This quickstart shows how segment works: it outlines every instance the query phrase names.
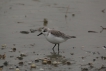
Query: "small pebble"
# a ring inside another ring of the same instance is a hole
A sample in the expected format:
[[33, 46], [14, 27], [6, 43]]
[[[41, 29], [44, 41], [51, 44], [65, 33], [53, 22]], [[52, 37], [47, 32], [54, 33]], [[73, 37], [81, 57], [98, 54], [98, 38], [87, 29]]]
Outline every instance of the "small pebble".
[[16, 49], [16, 48], [12, 48], [12, 49], [15, 53]]
[[71, 65], [71, 62], [67, 62], [66, 61], [67, 65]]
[[6, 67], [8, 64], [8, 62], [6, 61], [3, 63]]
[[51, 61], [49, 60], [46, 62], [49, 64], [51, 64]]
[[23, 65], [23, 62], [20, 62], [17, 64], [22, 65]]
[[28, 62], [29, 65], [33, 63], [32, 62]]
[[36, 68], [36, 66], [37, 65], [33, 64], [32, 63], [31, 68]]
[[42, 64], [47, 64], [47, 62], [48, 61], [44, 60], [43, 59]]
[[6, 57], [5, 53], [3, 56], [2, 54], [2, 59], [5, 59]]
[[4, 66], [0, 66], [0, 71], [2, 71], [3, 67]]
[[36, 63], [39, 62], [39, 59], [36, 59], [35, 61]]
[[106, 49], [106, 46], [101, 47], [104, 49]]
[[4, 44], [3, 43], [2, 47], [6, 47], [8, 45]]
[[9, 69], [15, 69], [13, 67], [9, 67]]
[[21, 57], [25, 57], [27, 55], [25, 53], [21, 53], [20, 55]]
[[42, 70], [41, 71], [45, 69], [41, 68], [38, 70]]
[[52, 63], [53, 65], [57, 65], [59, 63], [57, 61], [53, 61]]
[[20, 60], [22, 60], [24, 58], [20, 56], [16, 57]]
[[9, 52], [13, 52], [13, 50], [9, 50]]
[[20, 70], [17, 66], [16, 71], [20, 71]]

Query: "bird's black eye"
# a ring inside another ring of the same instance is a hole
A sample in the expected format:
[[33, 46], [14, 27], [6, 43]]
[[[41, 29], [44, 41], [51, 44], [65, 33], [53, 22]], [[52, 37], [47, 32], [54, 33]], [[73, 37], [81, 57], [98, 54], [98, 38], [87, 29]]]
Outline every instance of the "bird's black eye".
[[45, 28], [43, 32], [47, 32], [47, 30]]

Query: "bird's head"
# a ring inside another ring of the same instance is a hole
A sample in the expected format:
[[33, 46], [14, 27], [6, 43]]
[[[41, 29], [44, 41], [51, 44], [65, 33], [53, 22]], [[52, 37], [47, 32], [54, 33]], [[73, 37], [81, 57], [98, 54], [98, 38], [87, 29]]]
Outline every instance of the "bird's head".
[[37, 30], [41, 33], [36, 36], [38, 36], [43, 35], [41, 34], [46, 35], [48, 32], [48, 28], [44, 27], [42, 27]]

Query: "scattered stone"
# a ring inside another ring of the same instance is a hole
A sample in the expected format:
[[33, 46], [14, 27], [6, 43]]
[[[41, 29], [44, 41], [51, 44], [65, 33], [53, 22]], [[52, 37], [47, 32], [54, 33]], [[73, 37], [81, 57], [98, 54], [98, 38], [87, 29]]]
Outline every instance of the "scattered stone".
[[36, 68], [36, 65], [35, 64], [31, 64], [31, 68]]
[[67, 15], [65, 15], [65, 18], [67, 18]]
[[45, 23], [42, 25], [47, 26], [48, 25], [48, 21], [45, 17], [43, 22]]
[[42, 64], [47, 64], [47, 62], [48, 61], [44, 60], [43, 59]]
[[24, 58], [20, 56], [16, 57], [20, 60], [22, 60]]
[[32, 62], [28, 62], [29, 65], [33, 63]]
[[35, 62], [38, 63], [39, 61], [39, 59], [36, 59]]
[[3, 43], [2, 47], [6, 47], [8, 45], [4, 44]]
[[22, 22], [16, 22], [19, 23], [24, 23]]
[[53, 65], [57, 65], [59, 63], [57, 61], [53, 61], [52, 63]]
[[88, 63], [88, 65], [92, 65], [92, 63]]
[[74, 53], [69, 53], [72, 55], [74, 55]]
[[104, 9], [100, 11], [103, 13], [105, 13], [105, 9]]
[[16, 44], [13, 44], [14, 47]]
[[76, 38], [76, 36], [71, 36], [71, 38]]
[[96, 61], [96, 59], [93, 59], [93, 61]]
[[29, 34], [29, 32], [27, 31], [20, 31], [20, 33], [25, 34]]
[[9, 69], [15, 69], [13, 67], [9, 67]]
[[81, 68], [81, 71], [89, 71], [88, 68]]
[[47, 64], [51, 64], [51, 61], [49, 60], [48, 59]]
[[6, 66], [8, 66], [8, 62], [6, 60], [3, 64]]
[[106, 46], [101, 47], [104, 49], [106, 49]]
[[13, 50], [9, 50], [9, 52], [13, 52]]
[[30, 29], [30, 32], [33, 33], [37, 31], [38, 30]]
[[39, 70], [43, 71], [45, 69], [41, 68]]
[[2, 59], [5, 59], [6, 57], [5, 53], [3, 56], [2, 54]]
[[20, 71], [19, 67], [17, 65], [16, 70], [16, 71]]
[[20, 65], [21, 65], [25, 64], [22, 62], [17, 63]]
[[4, 66], [0, 66], [0, 71], [2, 71], [3, 67]]
[[30, 46], [34, 46], [36, 44], [30, 44]]
[[21, 57], [25, 57], [27, 55], [25, 53], [21, 53], [20, 55]]
[[102, 60], [106, 60], [106, 57], [102, 56], [101, 57]]
[[2, 56], [0, 53], [0, 58], [1, 60]]
[[106, 68], [103, 64], [99, 69], [99, 71], [106, 71]]
[[11, 58], [15, 56], [10, 56], [10, 58]]
[[66, 62], [67, 65], [71, 65], [71, 62]]
[[16, 48], [12, 48], [13, 52], [17, 51], [16, 50]]
[[74, 15], [76, 14], [72, 14], [72, 17], [76, 16]]
[[93, 31], [88, 31], [88, 33], [97, 33], [99, 32]]

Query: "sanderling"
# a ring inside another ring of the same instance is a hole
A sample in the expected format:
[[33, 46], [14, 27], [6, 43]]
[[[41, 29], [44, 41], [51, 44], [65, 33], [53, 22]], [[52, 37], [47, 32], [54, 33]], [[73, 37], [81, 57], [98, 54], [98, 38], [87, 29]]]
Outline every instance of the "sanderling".
[[66, 41], [67, 40], [71, 38], [77, 38], [74, 36], [70, 36], [63, 33], [57, 30], [48, 28], [46, 27], [42, 27], [37, 30], [41, 33], [36, 36], [39, 36], [43, 34], [47, 40], [48, 41], [51, 43], [55, 44], [52, 49], [53, 49], [53, 52], [55, 47], [57, 44], [58, 46], [58, 53], [59, 51], [59, 44]]

